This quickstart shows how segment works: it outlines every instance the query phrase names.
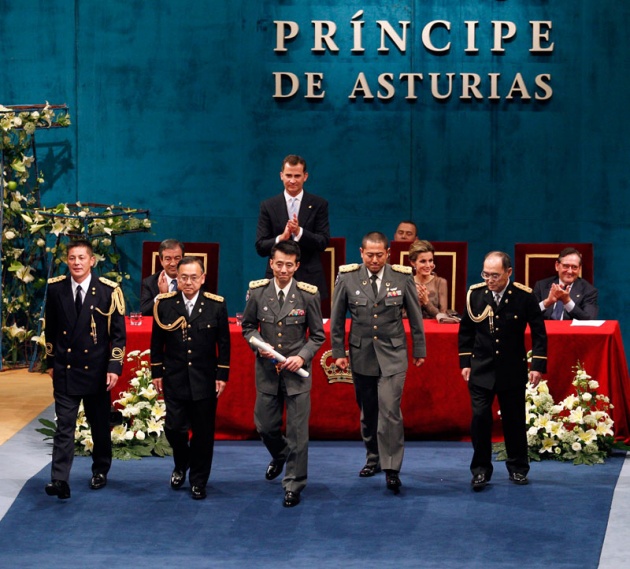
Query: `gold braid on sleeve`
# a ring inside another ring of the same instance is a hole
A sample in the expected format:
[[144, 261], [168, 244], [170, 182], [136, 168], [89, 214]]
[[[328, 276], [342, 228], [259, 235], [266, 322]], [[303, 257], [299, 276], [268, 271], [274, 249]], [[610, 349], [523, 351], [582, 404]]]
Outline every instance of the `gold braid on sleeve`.
[[121, 348], [115, 347], [112, 350], [112, 356], [110, 360], [123, 362], [124, 357], [125, 353], [125, 348]]
[[493, 333], [494, 331], [494, 326], [493, 322], [494, 314], [492, 307], [490, 305], [486, 305], [485, 309], [480, 315], [476, 316], [473, 314], [472, 309], [470, 304], [470, 300], [472, 289], [469, 289], [467, 295], [466, 302], [468, 314], [471, 320], [475, 323], [480, 323], [487, 318], [489, 319], [490, 332]]

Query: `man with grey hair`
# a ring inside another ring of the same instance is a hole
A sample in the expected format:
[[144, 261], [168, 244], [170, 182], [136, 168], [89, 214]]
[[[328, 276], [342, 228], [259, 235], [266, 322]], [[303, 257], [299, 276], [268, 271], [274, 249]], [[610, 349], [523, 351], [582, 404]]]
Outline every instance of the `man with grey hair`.
[[158, 250], [159, 260], [162, 267], [162, 270], [144, 279], [142, 283], [140, 305], [141, 313], [145, 316], [152, 316], [155, 300], [158, 295], [177, 290], [177, 269], [179, 261], [183, 258], [185, 252], [185, 248], [183, 243], [175, 239], [165, 239], [160, 244]]
[[545, 320], [593, 320], [597, 318], [598, 312], [598, 289], [579, 276], [582, 266], [582, 256], [577, 249], [570, 247], [561, 251], [555, 264], [557, 275], [535, 282], [534, 292]]

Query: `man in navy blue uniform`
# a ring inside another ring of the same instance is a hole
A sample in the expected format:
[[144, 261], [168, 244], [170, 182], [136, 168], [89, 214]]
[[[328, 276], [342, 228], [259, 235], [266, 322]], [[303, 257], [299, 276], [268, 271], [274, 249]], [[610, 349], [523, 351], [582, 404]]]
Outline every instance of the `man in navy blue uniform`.
[[[153, 310], [154, 317], [151, 344], [151, 361], [153, 382], [158, 392], [163, 391], [166, 405], [165, 434], [173, 449], [174, 467], [170, 482], [173, 489], [180, 489], [190, 468], [189, 480], [193, 499], [205, 499], [207, 495], [206, 487], [210, 474], [213, 456], [215, 421], [217, 401], [228, 381], [230, 354], [230, 337], [227, 310], [223, 297], [200, 290], [205, 280], [202, 261], [196, 257], [185, 257], [178, 263], [177, 274], [179, 290], [158, 295]], [[193, 433], [189, 441], [189, 428]]]
[[96, 261], [89, 241], [72, 241], [67, 247], [67, 260], [70, 276], [64, 275], [50, 279], [45, 310], [45, 331], [48, 372], [53, 381], [57, 427], [53, 442], [51, 482], [45, 486], [46, 494], [63, 499], [70, 498], [69, 476], [74, 456], [74, 437], [79, 406], [83, 400], [86, 417], [91, 429], [93, 443], [91, 488], [97, 490], [105, 487], [112, 460], [111, 435], [109, 422], [111, 405], [110, 392], [117, 382], [122, 370], [126, 339], [124, 313], [125, 305], [121, 289], [117, 284], [91, 272]]
[[[509, 281], [512, 271], [510, 258], [506, 253], [494, 251], [486, 254], [481, 275], [485, 282], [470, 287], [467, 297], [467, 308], [460, 323], [459, 338], [459, 355], [462, 377], [467, 383], [471, 398], [472, 412], [471, 436], [474, 452], [470, 467], [473, 476], [471, 482], [474, 491], [484, 490], [493, 474], [491, 438], [493, 420], [492, 407], [495, 396], [499, 402], [507, 455], [506, 465], [510, 481], [518, 485], [527, 485], [529, 467], [525, 409], [526, 382], [537, 385], [546, 369], [547, 338], [543, 317], [531, 289], [521, 284]], [[525, 343], [525, 333], [528, 323], [531, 331], [532, 349], [532, 363], [529, 371]]]

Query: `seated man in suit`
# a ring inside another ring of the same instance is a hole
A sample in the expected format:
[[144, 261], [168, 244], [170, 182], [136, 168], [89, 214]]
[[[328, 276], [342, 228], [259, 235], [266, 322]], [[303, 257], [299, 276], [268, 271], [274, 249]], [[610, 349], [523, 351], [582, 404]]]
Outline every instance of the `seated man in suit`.
[[396, 230], [394, 237], [394, 241], [414, 242], [418, 239], [417, 230], [417, 226], [413, 221], [409, 220], [405, 220], [400, 222]]
[[538, 281], [534, 287], [534, 292], [545, 320], [561, 320], [565, 319], [588, 320], [596, 319], [598, 315], [598, 290], [579, 276], [582, 263], [582, 256], [576, 248], [565, 248], [560, 253], [555, 265], [558, 275]]
[[140, 305], [141, 313], [145, 316], [153, 316], [154, 303], [157, 296], [164, 293], [177, 290], [177, 267], [179, 262], [183, 258], [185, 249], [184, 244], [175, 239], [166, 239], [160, 243], [158, 250], [159, 259], [163, 270], [152, 275], [144, 279], [142, 283]]

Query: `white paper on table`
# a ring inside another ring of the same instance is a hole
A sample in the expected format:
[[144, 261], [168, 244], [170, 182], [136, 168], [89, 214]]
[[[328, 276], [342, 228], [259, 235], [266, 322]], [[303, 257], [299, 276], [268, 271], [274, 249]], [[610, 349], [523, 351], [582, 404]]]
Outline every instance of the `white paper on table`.
[[606, 321], [604, 320], [579, 320], [573, 319], [571, 325], [571, 326], [598, 327], [603, 325]]

